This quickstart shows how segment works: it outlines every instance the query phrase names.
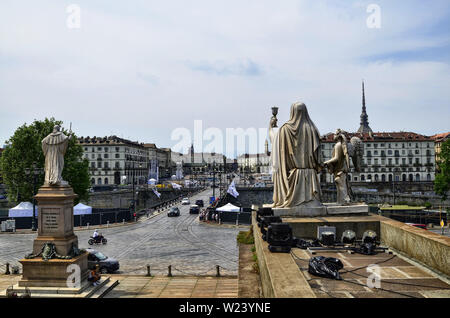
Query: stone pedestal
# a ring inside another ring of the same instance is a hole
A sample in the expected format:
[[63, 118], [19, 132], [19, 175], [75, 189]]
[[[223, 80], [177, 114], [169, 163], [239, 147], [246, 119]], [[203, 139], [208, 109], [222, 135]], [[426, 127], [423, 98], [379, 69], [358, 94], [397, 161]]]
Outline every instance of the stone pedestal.
[[87, 261], [88, 253], [86, 252], [79, 256], [69, 259], [52, 259], [45, 261], [40, 257], [32, 259], [25, 259], [19, 260], [23, 267], [23, 271], [22, 278], [17, 285], [20, 287], [53, 287], [68, 288], [67, 278], [74, 273], [73, 267], [68, 267], [72, 265], [77, 265], [80, 270], [80, 280], [81, 284], [80, 288], [83, 288], [87, 281], [87, 277], [88, 273], [87, 268], [88, 264]]
[[[368, 205], [361, 203], [355, 203], [347, 205], [339, 205], [336, 203], [326, 203], [320, 206], [314, 205], [303, 205], [290, 208], [273, 208], [274, 216], [285, 217], [317, 217], [330, 215], [337, 216], [368, 215], [369, 211]], [[265, 207], [270, 205], [264, 205]]]
[[[78, 248], [78, 239], [73, 230], [74, 225], [73, 208], [74, 200], [77, 196], [69, 185], [65, 184], [59, 186], [42, 186], [35, 197], [38, 204], [38, 235], [33, 244], [33, 254], [39, 254], [42, 250], [43, 246], [48, 242], [54, 244], [58, 255], [67, 256], [71, 250], [73, 245]], [[87, 253], [85, 253], [71, 259], [51, 259], [47, 261], [43, 260], [41, 255], [31, 259], [23, 259], [19, 262], [23, 265], [23, 274], [22, 279], [18, 284], [22, 287], [67, 287], [67, 279], [73, 272], [73, 266], [69, 268], [72, 265], [77, 265], [81, 276], [81, 280], [85, 283], [88, 271], [87, 260]]]

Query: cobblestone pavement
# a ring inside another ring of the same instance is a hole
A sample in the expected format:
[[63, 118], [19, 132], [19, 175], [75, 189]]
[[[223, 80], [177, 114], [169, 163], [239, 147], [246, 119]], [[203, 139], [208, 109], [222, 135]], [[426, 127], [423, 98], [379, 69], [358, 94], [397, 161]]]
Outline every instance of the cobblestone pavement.
[[[93, 248], [112, 258], [119, 260], [120, 264], [119, 274], [141, 274], [146, 273], [146, 266], [151, 265], [151, 275], [167, 275], [167, 266], [172, 265], [172, 275], [215, 275], [216, 265], [221, 266], [221, 274], [230, 275], [237, 275], [238, 267], [238, 246], [236, 240], [237, 233], [245, 228], [212, 226], [204, 224], [198, 221], [198, 215], [189, 215], [189, 205], [179, 205], [181, 216], [171, 218], [167, 217], [167, 210], [159, 215], [149, 218], [145, 217], [135, 224], [100, 230], [108, 240], [107, 245], [95, 245]], [[18, 261], [31, 252], [32, 242], [37, 234], [1, 234], [0, 239], [0, 271], [3, 271], [5, 262], [20, 265]], [[93, 230], [86, 230], [76, 231], [79, 241], [79, 248], [90, 248], [87, 242]], [[198, 199], [203, 199], [207, 205], [212, 191], [206, 190], [190, 198], [192, 204]]]

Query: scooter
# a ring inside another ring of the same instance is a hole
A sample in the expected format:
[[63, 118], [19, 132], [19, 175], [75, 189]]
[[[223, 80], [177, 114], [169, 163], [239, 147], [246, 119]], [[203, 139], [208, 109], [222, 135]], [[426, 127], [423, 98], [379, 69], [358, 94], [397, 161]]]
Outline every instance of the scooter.
[[88, 239], [88, 243], [89, 245], [98, 244], [105, 244], [107, 243], [107, 239], [105, 238], [101, 235], [98, 236], [96, 238], [92, 237], [90, 237], [89, 241]]

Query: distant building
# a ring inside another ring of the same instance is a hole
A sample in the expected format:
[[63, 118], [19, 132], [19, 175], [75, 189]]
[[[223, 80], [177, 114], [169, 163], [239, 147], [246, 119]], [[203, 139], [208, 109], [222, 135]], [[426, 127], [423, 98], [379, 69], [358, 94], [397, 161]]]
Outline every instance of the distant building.
[[[435, 175], [435, 143], [433, 137], [429, 137], [411, 132], [373, 132], [369, 125], [366, 109], [364, 83], [363, 88], [362, 110], [360, 126], [357, 133], [347, 133], [348, 142], [354, 136], [358, 137], [364, 142], [364, 155], [362, 169], [360, 173], [355, 172], [352, 166], [349, 175], [350, 181], [371, 182], [408, 182], [434, 181]], [[322, 137], [321, 144], [321, 154], [323, 162], [331, 158], [333, 148], [335, 144], [334, 138], [334, 134], [330, 133]], [[328, 173], [321, 173], [321, 182], [333, 183], [333, 176]]]
[[442, 143], [443, 143], [449, 139], [450, 139], [450, 132], [446, 132], [448, 133], [443, 133], [435, 135], [431, 137], [434, 140], [435, 144], [435, 156], [436, 166], [436, 170], [439, 171], [439, 166], [441, 149]]
[[83, 156], [89, 161], [89, 170], [91, 177], [91, 185], [126, 184], [132, 184], [133, 180], [135, 184], [145, 184], [147, 180], [149, 165], [149, 153], [142, 143], [135, 142], [114, 136], [106, 137], [88, 137], [78, 137], [78, 142], [83, 148], [84, 152]]
[[[435, 175], [435, 155], [434, 140], [430, 137], [410, 132], [384, 132], [380, 133], [348, 133], [347, 138], [348, 142], [354, 135], [358, 137], [364, 142], [364, 153], [362, 169], [361, 173], [354, 172], [353, 165], [348, 177], [353, 181], [370, 182], [430, 181], [434, 181]], [[321, 154], [325, 162], [331, 158], [333, 148], [335, 144], [333, 133], [322, 137], [321, 150]], [[333, 183], [333, 176], [328, 173], [321, 173], [321, 182]]]
[[261, 154], [245, 154], [241, 155], [237, 158], [237, 162], [239, 167], [239, 171], [242, 173], [250, 173], [267, 174], [271, 173], [270, 164], [270, 156], [266, 152]]

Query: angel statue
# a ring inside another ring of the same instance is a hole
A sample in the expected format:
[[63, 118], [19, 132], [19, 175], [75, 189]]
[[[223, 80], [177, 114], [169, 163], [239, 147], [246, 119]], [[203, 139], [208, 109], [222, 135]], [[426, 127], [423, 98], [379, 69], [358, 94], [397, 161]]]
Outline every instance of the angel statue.
[[328, 169], [330, 173], [334, 175], [337, 191], [337, 204], [348, 204], [352, 201], [350, 197], [351, 189], [348, 179], [348, 174], [350, 167], [350, 158], [352, 158], [353, 165], [356, 172], [360, 172], [361, 164], [364, 151], [364, 146], [360, 138], [356, 137], [351, 138], [350, 142], [348, 143], [344, 131], [338, 129], [335, 134], [334, 139], [337, 142], [333, 149], [332, 158], [324, 163], [324, 164]]

